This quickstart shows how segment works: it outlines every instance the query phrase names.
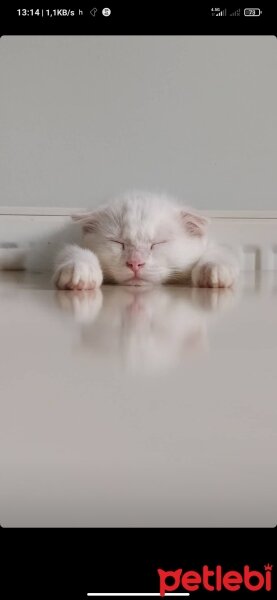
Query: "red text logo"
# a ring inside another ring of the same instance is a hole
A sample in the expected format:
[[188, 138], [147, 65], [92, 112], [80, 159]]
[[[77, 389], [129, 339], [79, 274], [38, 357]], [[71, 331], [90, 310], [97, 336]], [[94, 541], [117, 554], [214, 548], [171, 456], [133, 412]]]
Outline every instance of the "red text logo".
[[262, 590], [270, 592], [272, 588], [272, 565], [267, 564], [262, 571], [252, 569], [249, 565], [245, 565], [241, 571], [233, 570], [224, 572], [222, 566], [218, 565], [212, 570], [206, 564], [200, 572], [193, 570], [183, 571], [181, 568], [174, 571], [166, 571], [158, 569], [160, 584], [160, 595], [165, 596], [167, 592], [181, 591], [182, 589], [188, 592], [196, 591], [202, 588], [207, 591], [220, 591], [225, 590], [234, 592], [240, 590], [243, 586], [246, 590], [255, 592]]

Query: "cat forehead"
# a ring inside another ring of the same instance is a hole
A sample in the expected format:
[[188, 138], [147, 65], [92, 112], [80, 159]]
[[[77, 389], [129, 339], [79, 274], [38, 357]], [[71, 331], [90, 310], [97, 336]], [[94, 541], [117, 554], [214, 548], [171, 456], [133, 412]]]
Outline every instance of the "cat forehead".
[[159, 218], [155, 218], [149, 214], [139, 219], [131, 215], [125, 216], [122, 220], [121, 224], [121, 228], [122, 234], [127, 235], [138, 236], [143, 234], [147, 237], [151, 237], [154, 233], [167, 227], [168, 223]]
[[122, 223], [122, 227], [119, 231], [119, 234], [122, 240], [132, 243], [141, 243], [153, 241], [161, 238], [170, 237], [173, 229], [168, 223], [160, 221], [155, 221], [149, 218], [147, 218], [140, 222], [128, 220]]
[[126, 235], [151, 237], [159, 231], [164, 231], [172, 229], [172, 225], [175, 223], [176, 215], [171, 207], [160, 207], [154, 203], [142, 203], [138, 204], [128, 204], [122, 207], [119, 216], [119, 222], [122, 234]]

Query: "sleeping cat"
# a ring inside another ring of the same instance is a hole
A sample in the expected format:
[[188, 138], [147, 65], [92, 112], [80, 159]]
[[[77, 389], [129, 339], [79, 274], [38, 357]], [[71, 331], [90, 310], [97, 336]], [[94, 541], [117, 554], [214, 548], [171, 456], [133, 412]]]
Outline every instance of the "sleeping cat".
[[140, 286], [149, 284], [182, 283], [200, 287], [231, 287], [238, 276], [238, 265], [235, 258], [226, 250], [220, 248], [207, 239], [208, 220], [193, 210], [181, 206], [175, 201], [164, 196], [141, 192], [132, 192], [117, 198], [109, 204], [86, 214], [76, 215], [72, 218], [83, 226], [83, 247], [72, 245], [65, 246], [57, 257], [54, 278], [54, 282], [59, 289], [80, 290], [98, 288], [103, 282], [125, 285]]

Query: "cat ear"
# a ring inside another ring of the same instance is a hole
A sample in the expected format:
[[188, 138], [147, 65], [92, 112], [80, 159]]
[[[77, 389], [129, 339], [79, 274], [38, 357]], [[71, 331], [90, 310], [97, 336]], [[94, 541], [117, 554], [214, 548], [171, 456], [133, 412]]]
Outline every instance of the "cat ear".
[[187, 232], [192, 236], [201, 237], [205, 235], [209, 224], [210, 224], [210, 220], [207, 218], [197, 213], [188, 211], [182, 210], [181, 215], [182, 222]]
[[71, 215], [72, 220], [78, 223], [82, 226], [84, 234], [85, 233], [93, 232], [96, 230], [98, 223], [98, 213], [96, 210], [95, 212], [91, 212], [76, 214]]

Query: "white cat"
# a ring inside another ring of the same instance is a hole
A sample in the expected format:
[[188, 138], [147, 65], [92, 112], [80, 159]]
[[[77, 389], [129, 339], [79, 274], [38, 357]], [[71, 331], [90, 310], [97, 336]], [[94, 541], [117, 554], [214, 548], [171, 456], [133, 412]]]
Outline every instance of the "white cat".
[[74, 220], [82, 225], [84, 246], [68, 245], [57, 255], [54, 282], [59, 289], [92, 289], [101, 286], [102, 282], [136, 286], [166, 283], [188, 283], [200, 287], [231, 287], [238, 276], [239, 268], [235, 258], [226, 250], [220, 248], [207, 239], [208, 220], [191, 209], [182, 207], [175, 201], [164, 196], [141, 192], [132, 192], [117, 198], [111, 203], [92, 212], [73, 216]]

